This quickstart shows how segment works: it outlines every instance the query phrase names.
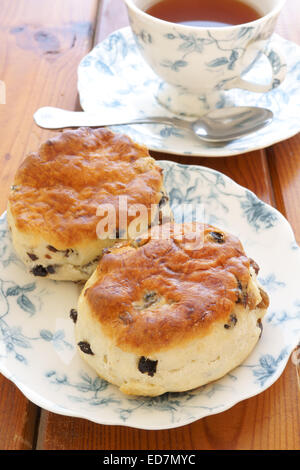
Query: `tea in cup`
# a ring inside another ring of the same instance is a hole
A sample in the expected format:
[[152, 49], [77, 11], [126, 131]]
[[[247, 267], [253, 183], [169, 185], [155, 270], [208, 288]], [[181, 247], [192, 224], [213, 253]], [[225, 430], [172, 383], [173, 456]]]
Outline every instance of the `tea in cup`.
[[[279, 14], [286, 0], [124, 0], [127, 6], [130, 24], [138, 47], [143, 57], [151, 68], [162, 80], [157, 95], [158, 101], [174, 113], [199, 116], [216, 105], [223, 91], [238, 88], [260, 93], [268, 92], [281, 84], [286, 75], [286, 59], [278, 47], [271, 40]], [[269, 82], [262, 84], [247, 80], [244, 76], [253, 67], [263, 54], [270, 65], [266, 64], [266, 76], [271, 75]]]

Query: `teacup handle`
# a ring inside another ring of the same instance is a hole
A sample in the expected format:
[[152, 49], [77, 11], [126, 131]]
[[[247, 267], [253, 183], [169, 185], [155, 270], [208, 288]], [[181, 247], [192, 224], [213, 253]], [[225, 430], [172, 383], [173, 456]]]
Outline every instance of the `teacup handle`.
[[277, 45], [273, 45], [269, 43], [263, 51], [260, 42], [256, 42], [254, 47], [258, 49], [258, 53], [262, 53], [266, 56], [270, 63], [272, 71], [272, 77], [269, 83], [265, 85], [254, 83], [239, 77], [235, 83], [235, 86], [238, 88], [244, 89], [255, 92], [262, 93], [267, 92], [279, 86], [283, 81], [285, 79], [287, 67], [286, 60], [285, 56]]

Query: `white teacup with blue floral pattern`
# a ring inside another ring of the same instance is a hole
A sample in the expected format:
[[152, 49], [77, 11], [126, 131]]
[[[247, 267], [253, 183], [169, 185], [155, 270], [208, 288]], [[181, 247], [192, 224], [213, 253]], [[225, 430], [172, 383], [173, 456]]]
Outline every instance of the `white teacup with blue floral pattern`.
[[[286, 0], [243, 0], [261, 14], [260, 18], [254, 21], [239, 25], [220, 27], [200, 27], [190, 26], [168, 22], [151, 16], [144, 11], [159, 0], [124, 0], [126, 4], [131, 27], [139, 49], [144, 59], [152, 69], [162, 80], [161, 84], [157, 93], [157, 98], [160, 103], [177, 114], [200, 115], [212, 108], [218, 106], [223, 91], [235, 88], [240, 88], [260, 93], [265, 93], [279, 86], [284, 79], [286, 71], [286, 61], [280, 50], [272, 44], [272, 36], [278, 16]], [[255, 70], [255, 63], [264, 56], [266, 73], [264, 77], [259, 77], [259, 82], [251, 81], [243, 77], [250, 71]]]

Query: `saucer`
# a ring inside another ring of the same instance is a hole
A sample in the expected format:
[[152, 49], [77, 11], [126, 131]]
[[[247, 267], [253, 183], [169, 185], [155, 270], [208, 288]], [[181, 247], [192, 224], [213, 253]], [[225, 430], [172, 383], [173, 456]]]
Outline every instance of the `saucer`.
[[[300, 131], [300, 47], [294, 43], [273, 34], [272, 44], [276, 43], [287, 57], [287, 75], [285, 81], [278, 87], [267, 93], [261, 94], [238, 89], [226, 91], [217, 105], [218, 108], [229, 106], [252, 106], [265, 107], [273, 111], [274, 118], [271, 124], [254, 133], [227, 143], [217, 144], [210, 144], [200, 140], [189, 132], [171, 125], [153, 124], [124, 125], [110, 127], [115, 131], [125, 133], [137, 142], [145, 145], [151, 150], [172, 154], [196, 156], [219, 157], [230, 156], [264, 148], [293, 136]], [[84, 111], [104, 113], [107, 119], [110, 115], [128, 118], [158, 115], [174, 116], [170, 112], [159, 104], [156, 97], [161, 81], [144, 61], [138, 50], [130, 27], [125, 27], [113, 33], [91, 51], [80, 63], [78, 69], [78, 88], [81, 105]], [[264, 81], [266, 70], [264, 61], [259, 61], [250, 73], [258, 81]]]

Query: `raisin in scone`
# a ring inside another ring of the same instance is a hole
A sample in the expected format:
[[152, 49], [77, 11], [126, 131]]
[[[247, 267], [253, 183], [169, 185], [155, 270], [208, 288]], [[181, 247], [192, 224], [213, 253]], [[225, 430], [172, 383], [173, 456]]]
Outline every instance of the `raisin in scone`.
[[[168, 198], [164, 190], [162, 170], [148, 152], [147, 148], [132, 141], [128, 136], [114, 133], [107, 129], [97, 129], [81, 128], [77, 130], [65, 131], [43, 143], [38, 152], [28, 155], [18, 170], [10, 193], [7, 214], [14, 247], [19, 256], [34, 275], [59, 280], [86, 280], [94, 270], [102, 254], [103, 249], [113, 245], [118, 239], [127, 237], [119, 233], [118, 220], [119, 201], [121, 196], [126, 196], [128, 205], [141, 204], [147, 208], [147, 227], [157, 216], [150, 206], [157, 205], [158, 210], [168, 211]], [[97, 233], [97, 224], [100, 220], [96, 210], [103, 204], [111, 204], [116, 210], [116, 229], [112, 235], [100, 239]], [[131, 220], [128, 216], [128, 225]]]
[[[269, 303], [268, 297], [259, 284], [256, 277], [259, 268], [255, 262], [247, 257], [241, 243], [237, 237], [209, 225], [200, 223], [180, 224], [171, 223], [156, 227], [146, 236], [114, 247], [105, 253], [93, 274], [86, 284], [79, 298], [75, 329], [78, 349], [83, 359], [103, 378], [119, 387], [121, 391], [127, 394], [154, 396], [169, 392], [177, 392], [189, 390], [220, 378], [244, 361], [256, 344], [262, 333], [262, 320]], [[196, 231], [200, 236], [198, 245], [191, 243]]]

